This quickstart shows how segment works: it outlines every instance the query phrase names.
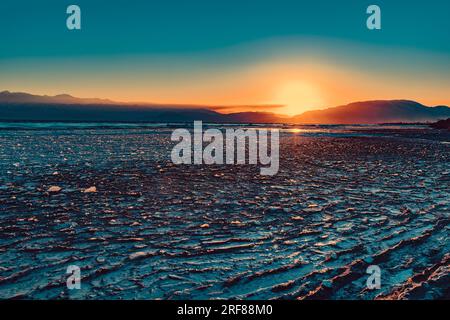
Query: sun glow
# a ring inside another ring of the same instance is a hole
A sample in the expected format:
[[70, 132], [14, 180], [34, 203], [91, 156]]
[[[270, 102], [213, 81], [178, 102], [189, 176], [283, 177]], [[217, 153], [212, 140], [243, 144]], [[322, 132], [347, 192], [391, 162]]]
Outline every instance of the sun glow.
[[298, 80], [283, 83], [276, 91], [274, 99], [277, 103], [285, 105], [285, 107], [279, 109], [277, 112], [289, 115], [295, 115], [300, 114], [305, 111], [325, 107], [325, 102], [323, 96], [318, 87], [309, 82]]

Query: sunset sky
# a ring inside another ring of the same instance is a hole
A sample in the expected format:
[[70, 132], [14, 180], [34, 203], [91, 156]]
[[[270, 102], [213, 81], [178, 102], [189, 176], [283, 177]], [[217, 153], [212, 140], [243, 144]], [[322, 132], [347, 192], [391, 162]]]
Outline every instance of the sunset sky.
[[[35, 94], [55, 94], [66, 93], [79, 97], [98, 97], [121, 101], [210, 105], [230, 107], [217, 109], [226, 112], [251, 110], [293, 115], [308, 110], [329, 107], [356, 101], [380, 99], [410, 99], [429, 105], [450, 105], [450, 2], [445, 0], [411, 1], [375, 1], [382, 9], [382, 30], [371, 31], [366, 28], [366, 7], [373, 2], [361, 1], [320, 1], [310, 2], [281, 0], [213, 1], [200, 0], [144, 1], [23, 1], [1, 0], [0, 5], [0, 90], [23, 91]], [[65, 27], [66, 6], [77, 3], [81, 8], [82, 30], [70, 31]]]

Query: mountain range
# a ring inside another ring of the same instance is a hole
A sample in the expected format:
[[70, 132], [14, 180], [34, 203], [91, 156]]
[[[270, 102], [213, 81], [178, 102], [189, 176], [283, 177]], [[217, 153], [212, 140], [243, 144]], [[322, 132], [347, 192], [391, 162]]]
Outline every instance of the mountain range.
[[361, 124], [403, 122], [432, 122], [450, 117], [450, 108], [446, 106], [426, 106], [412, 100], [381, 100], [357, 102], [321, 110], [308, 111], [292, 117], [288, 117], [266, 112], [243, 112], [226, 114], [215, 111], [215, 106], [157, 104], [147, 103], [127, 103], [117, 102], [106, 99], [96, 99], [77, 98], [67, 94], [62, 94], [54, 96], [43, 96], [20, 92], [2, 91], [0, 95], [0, 120], [7, 121], [84, 121], [139, 122], [191, 122], [195, 120], [201, 120], [207, 122], [250, 123], [287, 123], [310, 124]]

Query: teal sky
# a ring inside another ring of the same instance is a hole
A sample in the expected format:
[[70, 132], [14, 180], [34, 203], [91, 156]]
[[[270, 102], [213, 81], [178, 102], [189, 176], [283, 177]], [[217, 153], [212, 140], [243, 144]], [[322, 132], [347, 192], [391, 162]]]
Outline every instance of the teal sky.
[[[372, 44], [402, 46], [450, 54], [450, 0], [378, 0], [374, 1], [358, 0], [339, 1], [263, 0], [145, 0], [114, 0], [76, 0], [72, 1], [52, 0], [27, 1], [15, 0], [1, 0], [0, 5], [0, 27], [2, 38], [1, 58], [24, 56], [52, 56], [139, 53], [181, 53], [220, 48], [278, 36], [307, 35], [359, 41]], [[369, 32], [365, 27], [365, 10], [369, 4], [378, 4], [382, 10], [382, 32]], [[78, 4], [82, 10], [82, 32], [72, 32], [65, 29], [65, 9], [70, 4]]]
[[[450, 81], [450, 0], [407, 1], [403, 0], [349, 1], [253, 0], [157, 0], [137, 1], [76, 0], [72, 1], [54, 0], [25, 1], [1, 0], [0, 8], [0, 89], [19, 90], [53, 94], [62, 91], [78, 95], [93, 95], [135, 101], [143, 99], [160, 102], [181, 102], [185, 97], [188, 103], [275, 103], [276, 98], [238, 91], [235, 96], [244, 97], [241, 101], [218, 94], [214, 97], [215, 88], [209, 83], [216, 81], [217, 87], [228, 88], [230, 96], [236, 91], [231, 84], [233, 78], [246, 70], [259, 78], [254, 65], [274, 65], [290, 61], [298, 67], [300, 60], [318, 66], [333, 65], [364, 73], [380, 80], [385, 72], [388, 82], [414, 81], [409, 87], [415, 88], [420, 85], [414, 77], [435, 78], [438, 92], [424, 90], [418, 96], [431, 103], [447, 103], [450, 99], [442, 90]], [[371, 4], [380, 5], [382, 16], [382, 30], [371, 31], [366, 28], [366, 7]], [[72, 3], [81, 7], [82, 30], [70, 31], [66, 28], [66, 9]], [[240, 83], [264, 91], [264, 85], [250, 81]], [[317, 104], [336, 103], [344, 100], [330, 97]], [[203, 88], [208, 98], [195, 100], [195, 96]], [[97, 92], [83, 88], [83, 83], [90, 87], [97, 85]], [[123, 92], [119, 95], [110, 94], [121, 88]], [[410, 95], [406, 89], [398, 91], [405, 95]], [[438, 98], [429, 100], [428, 92]], [[290, 75], [289, 82], [298, 81]], [[372, 98], [365, 94], [360, 98]]]

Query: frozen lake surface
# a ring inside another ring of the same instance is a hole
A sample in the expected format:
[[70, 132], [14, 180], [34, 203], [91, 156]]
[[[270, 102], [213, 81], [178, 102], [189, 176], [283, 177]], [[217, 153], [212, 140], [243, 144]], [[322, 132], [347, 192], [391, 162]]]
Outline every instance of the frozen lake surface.
[[[258, 166], [208, 165], [172, 165], [169, 153], [175, 143], [170, 141], [173, 124], [98, 124], [0, 123], [0, 298], [51, 299], [296, 299], [450, 298], [450, 143], [450, 133], [417, 126], [325, 126], [283, 127], [280, 140], [280, 170], [276, 176], [260, 176]], [[66, 290], [66, 267], [77, 264], [81, 269], [81, 290]], [[381, 269], [381, 290], [367, 290], [366, 267], [377, 264]], [[60, 192], [50, 194], [47, 190], [52, 186], [61, 187]], [[84, 193], [80, 191], [96, 186], [96, 193]]]

